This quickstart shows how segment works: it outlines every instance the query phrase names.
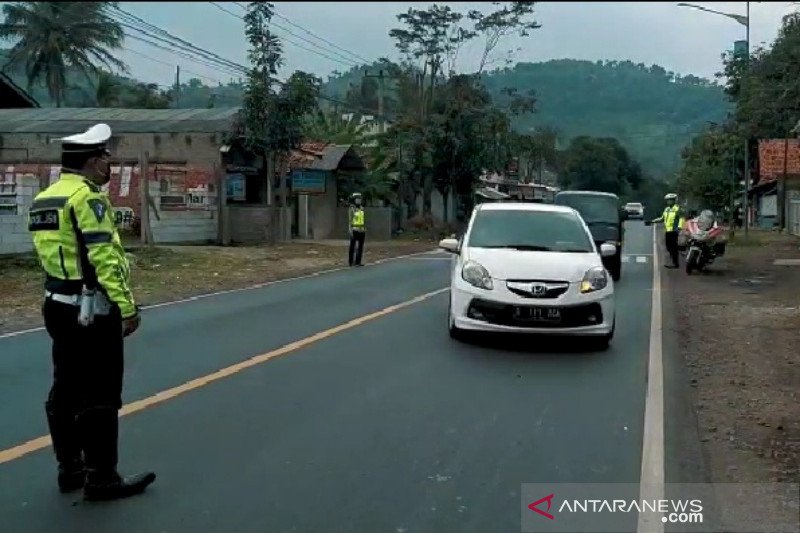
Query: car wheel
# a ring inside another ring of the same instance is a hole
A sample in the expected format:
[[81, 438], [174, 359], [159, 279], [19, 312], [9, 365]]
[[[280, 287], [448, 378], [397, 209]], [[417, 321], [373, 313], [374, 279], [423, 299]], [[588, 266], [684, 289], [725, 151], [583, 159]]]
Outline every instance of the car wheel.
[[611, 330], [608, 334], [594, 338], [592, 340], [592, 348], [596, 351], [607, 351], [609, 348], [612, 340], [614, 336], [615, 328], [615, 321]]
[[465, 336], [463, 330], [456, 327], [451, 305], [450, 303], [448, 306], [448, 329], [450, 338], [457, 340], [463, 340]]
[[610, 266], [609, 270], [612, 276], [612, 278], [615, 282], [620, 280], [621, 276], [621, 254], [614, 257]]

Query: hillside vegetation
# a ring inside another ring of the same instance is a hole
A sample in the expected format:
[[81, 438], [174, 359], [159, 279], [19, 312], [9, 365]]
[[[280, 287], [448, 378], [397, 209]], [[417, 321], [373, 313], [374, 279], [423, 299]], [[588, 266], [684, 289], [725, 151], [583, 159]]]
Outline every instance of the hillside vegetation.
[[[723, 122], [730, 109], [722, 87], [695, 76], [679, 76], [660, 67], [628, 62], [593, 62], [566, 59], [537, 63], [520, 63], [512, 68], [490, 72], [484, 75], [484, 82], [494, 101], [502, 104], [507, 97], [505, 89], [515, 89], [520, 95], [533, 90], [536, 100], [536, 112], [513, 118], [513, 128], [524, 134], [532, 129], [553, 128], [559, 133], [559, 147], [566, 147], [571, 139], [578, 136], [609, 137], [617, 138], [641, 164], [646, 174], [663, 179], [672, 177], [679, 167], [681, 151], [695, 135], [708, 127], [707, 122]], [[98, 79], [90, 83], [80, 74], [70, 73], [66, 104], [71, 106], [156, 107], [202, 108], [239, 106], [242, 102], [242, 85], [237, 82], [210, 87], [197, 79], [191, 79], [181, 85], [179, 102], [174, 95], [174, 88], [153, 86], [128, 78], [113, 77], [113, 83], [119, 84], [122, 96], [107, 102], [107, 90], [98, 89]], [[371, 95], [367, 109], [377, 109], [376, 78], [363, 79], [365, 67], [358, 67], [344, 73], [334, 73], [322, 86], [327, 96], [344, 101], [364, 101], [364, 91]], [[44, 87], [36, 85], [31, 93], [44, 106], [53, 105]], [[391, 82], [387, 82], [386, 111], [392, 114], [394, 101]], [[23, 70], [6, 72], [23, 88], [27, 85]], [[378, 64], [367, 67], [372, 74], [376, 73]], [[0, 64], [4, 63], [4, 53], [0, 50]]]
[[[658, 178], [670, 178], [679, 167], [681, 151], [693, 137], [708, 127], [707, 121], [722, 122], [731, 109], [722, 87], [696, 76], [679, 76], [660, 67], [628, 62], [594, 62], [565, 59], [538, 63], [520, 63], [512, 68], [490, 72], [484, 76], [484, 81], [494, 101], [502, 104], [507, 97], [504, 89], [514, 89], [521, 95], [533, 90], [536, 98], [536, 112], [513, 119], [513, 126], [519, 133], [528, 133], [531, 129], [554, 128], [559, 132], [559, 148], [565, 147], [576, 136], [616, 137], [641, 164], [646, 172]], [[331, 77], [325, 85], [328, 96], [345, 98], [349, 91], [360, 89], [364, 68], [355, 69]], [[369, 71], [374, 74], [379, 66], [375, 65]], [[386, 109], [391, 110], [390, 100]]]

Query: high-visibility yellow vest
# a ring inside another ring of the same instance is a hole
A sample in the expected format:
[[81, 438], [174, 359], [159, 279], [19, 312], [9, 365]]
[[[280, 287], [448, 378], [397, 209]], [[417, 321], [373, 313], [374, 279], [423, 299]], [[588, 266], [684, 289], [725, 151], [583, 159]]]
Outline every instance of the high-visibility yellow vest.
[[351, 223], [351, 227], [356, 228], [363, 229], [365, 225], [365, 214], [364, 209], [358, 208], [353, 210], [352, 214]]
[[678, 231], [684, 226], [684, 220], [682, 215], [680, 212], [680, 207], [676, 205], [664, 208], [662, 217], [663, 217], [665, 232], [671, 232]]
[[123, 319], [136, 315], [136, 307], [130, 287], [130, 270], [127, 258], [116, 228], [111, 204], [106, 194], [102, 193], [97, 185], [78, 174], [63, 173], [58, 181], [37, 195], [29, 211], [29, 228], [38, 257], [47, 277], [47, 289], [56, 292], [77, 293], [85, 282], [105, 293], [108, 298], [118, 306]]

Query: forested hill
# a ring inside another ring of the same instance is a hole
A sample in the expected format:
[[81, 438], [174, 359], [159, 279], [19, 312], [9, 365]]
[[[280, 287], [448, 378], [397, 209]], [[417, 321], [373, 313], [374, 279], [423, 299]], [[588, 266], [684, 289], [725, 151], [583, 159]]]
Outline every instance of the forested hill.
[[[708, 127], [706, 121], [722, 122], [730, 109], [721, 86], [691, 75], [681, 77], [660, 67], [628, 62], [594, 62], [565, 59], [538, 63], [519, 63], [515, 67], [487, 73], [485, 82], [495, 100], [502, 101], [504, 88], [512, 88], [523, 94], [532, 89], [537, 99], [536, 113], [515, 119], [515, 128], [522, 133], [536, 127], [553, 126], [560, 132], [560, 145], [565, 146], [573, 136], [583, 135], [617, 138], [642, 164], [645, 171], [658, 178], [671, 176], [678, 170], [681, 150], [687, 145], [693, 135]], [[351, 84], [359, 86], [365, 69], [359, 68], [329, 79], [325, 89], [330, 96], [345, 97]]]
[[[565, 147], [573, 136], [584, 135], [617, 138], [643, 166], [645, 172], [659, 178], [670, 177], [678, 170], [681, 151], [693, 135], [707, 127], [706, 121], [723, 122], [730, 108], [721, 87], [694, 76], [680, 77], [659, 67], [627, 62], [592, 62], [566, 59], [539, 63], [521, 63], [512, 68], [485, 74], [485, 82], [495, 100], [501, 102], [504, 97], [503, 88], [515, 88], [521, 95], [533, 89], [537, 98], [536, 113], [516, 118], [514, 125], [519, 132], [526, 132], [535, 127], [552, 126], [560, 132], [559, 144]], [[181, 85], [180, 98], [176, 103], [173, 91], [165, 87], [149, 86], [132, 79], [111, 77], [98, 86], [97, 79], [91, 84], [78, 72], [69, 72], [66, 105], [81, 107], [95, 106], [134, 107], [227, 107], [241, 105], [242, 85], [234, 82], [225, 85], [208, 86], [195, 78]], [[363, 79], [365, 67], [355, 67], [346, 73], [335, 73], [325, 82], [324, 93], [341, 101], [360, 101], [368, 109], [377, 109], [376, 78]], [[40, 83], [32, 92], [43, 106], [53, 105]], [[6, 72], [21, 86], [26, 86], [24, 70], [20, 68]], [[386, 107], [390, 111], [394, 102], [391, 94], [386, 94]], [[0, 63], [5, 63], [4, 50], [0, 50]], [[376, 65], [368, 67], [375, 74]]]

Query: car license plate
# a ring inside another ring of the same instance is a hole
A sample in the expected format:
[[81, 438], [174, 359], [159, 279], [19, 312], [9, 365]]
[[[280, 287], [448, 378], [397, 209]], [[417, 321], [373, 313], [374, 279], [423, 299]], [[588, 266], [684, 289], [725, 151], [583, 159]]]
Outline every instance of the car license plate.
[[556, 308], [532, 307], [516, 307], [513, 311], [513, 315], [514, 319], [518, 320], [536, 322], [557, 322], [561, 320], [561, 316], [560, 309]]

